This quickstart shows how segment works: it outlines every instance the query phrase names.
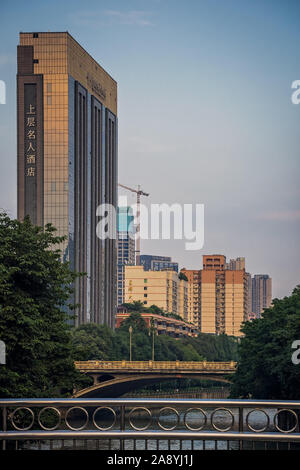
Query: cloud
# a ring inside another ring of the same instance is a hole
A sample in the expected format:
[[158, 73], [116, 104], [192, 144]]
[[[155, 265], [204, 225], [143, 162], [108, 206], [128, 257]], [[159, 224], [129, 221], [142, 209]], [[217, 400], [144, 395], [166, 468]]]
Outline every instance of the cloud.
[[287, 210], [285, 211], [273, 211], [262, 214], [259, 218], [264, 220], [275, 221], [295, 221], [300, 220], [300, 210]]
[[87, 11], [79, 11], [71, 14], [70, 17], [73, 22], [80, 25], [92, 26], [96, 27], [100, 25], [111, 24], [133, 25], [144, 26], [152, 26], [155, 24], [150, 20], [153, 15], [150, 11], [136, 10], [127, 11], [113, 10], [106, 10], [99, 12], [91, 11], [85, 10]]

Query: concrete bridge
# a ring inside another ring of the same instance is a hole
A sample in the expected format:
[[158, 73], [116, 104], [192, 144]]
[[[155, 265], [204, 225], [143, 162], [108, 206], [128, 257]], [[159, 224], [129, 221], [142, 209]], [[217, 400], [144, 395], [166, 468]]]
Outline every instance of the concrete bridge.
[[147, 385], [180, 378], [199, 378], [227, 383], [230, 383], [230, 376], [235, 372], [236, 366], [236, 362], [210, 362], [204, 361], [200, 362], [162, 361], [77, 361], [74, 366], [81, 372], [92, 377], [94, 382], [93, 385], [74, 393], [75, 398], [83, 397], [95, 398], [106, 397], [118, 397], [134, 389], [143, 387]]

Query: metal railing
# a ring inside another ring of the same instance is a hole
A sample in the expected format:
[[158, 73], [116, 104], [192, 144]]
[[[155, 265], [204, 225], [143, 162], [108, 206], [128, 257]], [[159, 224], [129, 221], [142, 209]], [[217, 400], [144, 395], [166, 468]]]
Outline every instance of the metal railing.
[[234, 372], [236, 368], [236, 362], [218, 362], [196, 361], [192, 362], [178, 361], [124, 361], [102, 361], [92, 360], [90, 361], [76, 361], [75, 364], [76, 368], [83, 371], [88, 370], [131, 370], [171, 370], [169, 371], [178, 370], [207, 371], [227, 371]]
[[0, 438], [2, 449], [140, 449], [162, 450], [203, 449], [237, 449], [300, 448], [299, 420], [300, 412], [300, 401], [236, 400], [173, 399], [1, 399], [0, 406], [2, 416]]

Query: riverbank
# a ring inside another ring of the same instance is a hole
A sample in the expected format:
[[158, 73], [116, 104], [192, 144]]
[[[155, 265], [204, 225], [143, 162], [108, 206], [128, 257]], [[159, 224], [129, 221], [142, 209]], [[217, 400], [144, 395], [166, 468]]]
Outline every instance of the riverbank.
[[144, 391], [130, 392], [123, 397], [126, 398], [183, 398], [206, 399], [224, 399], [228, 398], [230, 391], [230, 387], [205, 388], [201, 388], [191, 388], [187, 390], [182, 390], [176, 389], [168, 391], [156, 391], [152, 390]]

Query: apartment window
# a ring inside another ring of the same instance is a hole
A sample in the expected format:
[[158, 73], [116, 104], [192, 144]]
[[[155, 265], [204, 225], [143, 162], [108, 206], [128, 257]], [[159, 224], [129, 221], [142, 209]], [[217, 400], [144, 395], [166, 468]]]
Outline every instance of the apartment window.
[[47, 93], [51, 93], [52, 91], [52, 83], [47, 83]]
[[47, 96], [47, 105], [51, 105], [52, 103], [52, 96]]
[[144, 294], [145, 299], [147, 296], [147, 294]]
[[56, 191], [56, 182], [51, 182], [51, 191], [54, 192]]
[[38, 33], [33, 33], [33, 38], [38, 38]]
[[144, 283], [147, 283], [147, 279], [144, 279]]
[[142, 302], [145, 304], [147, 304], [147, 301]]
[[144, 290], [147, 290], [147, 287], [144, 287]]
[[39, 60], [37, 59], [33, 59], [33, 63], [36, 64], [40, 63], [39, 62]]

